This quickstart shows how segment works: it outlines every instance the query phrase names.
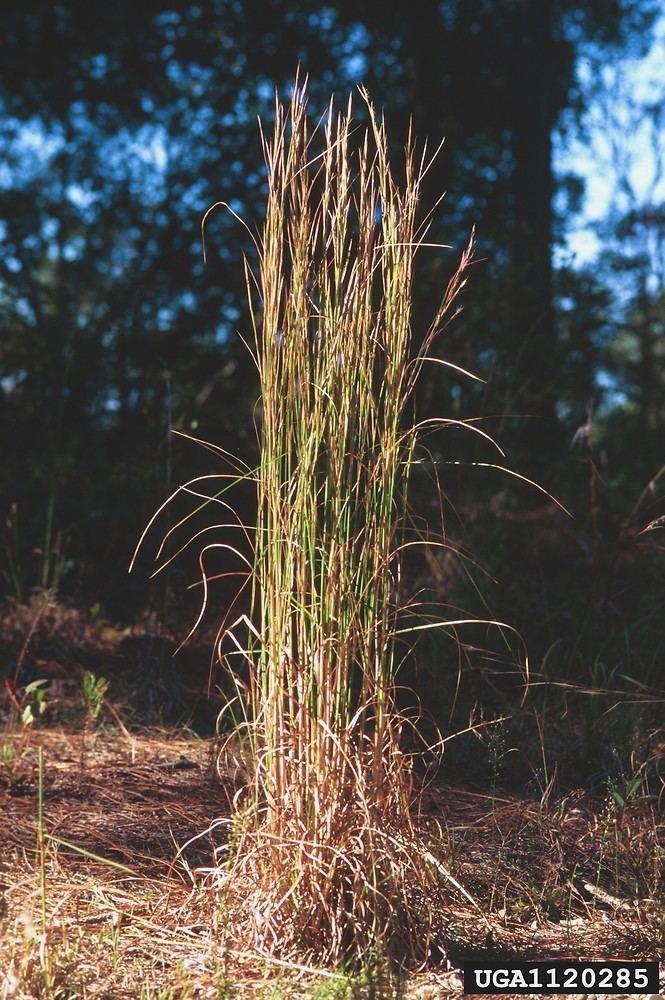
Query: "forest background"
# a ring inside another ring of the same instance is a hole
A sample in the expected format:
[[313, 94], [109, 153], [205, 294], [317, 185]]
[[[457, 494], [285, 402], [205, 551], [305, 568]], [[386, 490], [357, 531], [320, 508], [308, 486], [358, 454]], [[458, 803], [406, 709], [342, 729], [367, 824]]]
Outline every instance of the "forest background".
[[[640, 771], [662, 739], [663, 555], [660, 530], [641, 532], [663, 514], [665, 386], [665, 147], [663, 137], [665, 75], [652, 56], [664, 47], [658, 2], [539, 0], [423, 0], [417, 5], [362, 0], [325, 4], [215, 0], [98, 4], [5, 1], [0, 46], [0, 446], [1, 586], [6, 597], [25, 603], [35, 588], [47, 589], [101, 621], [132, 622], [148, 611], [182, 636], [198, 604], [193, 553], [150, 584], [148, 562], [129, 578], [126, 568], [142, 526], [176, 484], [218, 467], [210, 454], [170, 432], [179, 430], [254, 460], [257, 377], [237, 331], [248, 332], [242, 253], [252, 256], [251, 240], [230, 212], [215, 211], [206, 226], [207, 263], [201, 249], [201, 217], [220, 199], [251, 226], [260, 223], [266, 180], [256, 120], [271, 121], [275, 87], [287, 95], [297, 67], [309, 76], [310, 105], [315, 115], [363, 82], [385, 115], [398, 152], [410, 127], [433, 148], [447, 140], [428, 176], [426, 202], [437, 206], [428, 240], [452, 249], [422, 249], [414, 328], [424, 330], [474, 226], [477, 258], [457, 316], [440, 342], [440, 356], [486, 380], [474, 383], [432, 364], [419, 396], [419, 413], [475, 420], [502, 445], [506, 465], [553, 493], [574, 516], [568, 519], [542, 492], [483, 464], [496, 459], [477, 435], [431, 434], [427, 443], [439, 469], [449, 550], [407, 565], [407, 586], [454, 611], [507, 622], [521, 633], [530, 655], [532, 685], [525, 715], [513, 725], [542, 729], [550, 711], [558, 728], [541, 760], [508, 756], [515, 733], [501, 729], [478, 755], [472, 733], [453, 744], [468, 773], [491, 765], [504, 780], [547, 784], [554, 770], [600, 786]], [[457, 633], [458, 645], [425, 635], [407, 678], [449, 731], [522, 698], [521, 650], [490, 630]], [[415, 482], [414, 516], [437, 521], [440, 500], [426, 478]], [[222, 580], [210, 604], [221, 614], [231, 594]]]

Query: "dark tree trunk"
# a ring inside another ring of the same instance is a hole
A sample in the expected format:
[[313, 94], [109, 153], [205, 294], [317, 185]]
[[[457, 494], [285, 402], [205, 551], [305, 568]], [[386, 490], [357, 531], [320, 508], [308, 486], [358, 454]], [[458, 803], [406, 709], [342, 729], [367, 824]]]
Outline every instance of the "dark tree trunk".
[[514, 366], [514, 381], [511, 405], [515, 411], [530, 416], [519, 435], [520, 442], [531, 452], [535, 449], [545, 458], [557, 452], [562, 434], [556, 418], [558, 356], [553, 305], [552, 252], [552, 134], [556, 113], [554, 89], [553, 30], [553, 0], [517, 0], [514, 6], [514, 45], [510, 84], [512, 107], [511, 149], [513, 160], [513, 179], [514, 227], [512, 235], [513, 290], [512, 301], [513, 329], [511, 344], [513, 356], [508, 362]]

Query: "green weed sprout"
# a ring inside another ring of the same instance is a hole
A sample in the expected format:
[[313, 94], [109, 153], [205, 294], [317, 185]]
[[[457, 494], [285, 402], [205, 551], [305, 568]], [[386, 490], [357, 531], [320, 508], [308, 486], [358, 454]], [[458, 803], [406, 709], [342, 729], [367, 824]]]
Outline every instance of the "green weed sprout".
[[103, 706], [105, 695], [108, 689], [108, 682], [106, 678], [102, 677], [97, 677], [92, 671], [84, 671], [81, 680], [81, 697], [86, 717], [86, 719], [93, 721], [97, 719]]

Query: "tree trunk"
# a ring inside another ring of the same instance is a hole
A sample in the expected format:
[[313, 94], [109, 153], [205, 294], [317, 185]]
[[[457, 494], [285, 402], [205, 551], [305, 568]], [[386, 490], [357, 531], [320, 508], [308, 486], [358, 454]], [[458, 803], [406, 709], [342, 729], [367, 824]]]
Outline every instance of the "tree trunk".
[[556, 417], [558, 357], [554, 316], [551, 252], [552, 248], [552, 132], [556, 116], [553, 72], [553, 0], [519, 0], [515, 4], [510, 95], [512, 103], [511, 151], [514, 163], [513, 178], [514, 227], [512, 234], [513, 293], [512, 298], [513, 333], [510, 339], [512, 356], [508, 361], [515, 368], [511, 406], [514, 411], [529, 417], [519, 433], [519, 441], [528, 451], [547, 457], [558, 450], [562, 434]]

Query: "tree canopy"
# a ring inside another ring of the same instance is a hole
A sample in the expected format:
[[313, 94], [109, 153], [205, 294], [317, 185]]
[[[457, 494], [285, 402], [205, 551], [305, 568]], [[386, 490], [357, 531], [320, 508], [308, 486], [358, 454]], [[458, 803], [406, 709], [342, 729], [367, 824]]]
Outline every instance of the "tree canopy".
[[[287, 93], [297, 68], [308, 77], [312, 108], [323, 114], [331, 91], [342, 95], [363, 81], [401, 141], [409, 127], [434, 150], [444, 134], [447, 142], [430, 173], [427, 195], [432, 205], [446, 191], [433, 216], [431, 241], [452, 244], [452, 250], [434, 252], [416, 306], [425, 317], [475, 225], [479, 259], [462, 315], [447, 334], [447, 357], [490, 380], [483, 391], [439, 378], [429, 391], [456, 413], [487, 415], [528, 471], [542, 472], [562, 458], [595, 393], [601, 364], [618, 375], [626, 398], [643, 394], [643, 433], [656, 434], [656, 385], [662, 378], [661, 328], [644, 319], [654, 309], [662, 318], [662, 300], [641, 285], [608, 333], [608, 281], [553, 263], [580, 185], [554, 171], [553, 140], [556, 130], [579, 121], [591, 98], [575, 69], [581, 52], [591, 49], [605, 58], [647, 46], [658, 3], [599, 0], [580, 6], [565, 0], [426, 0], [417, 7], [367, 0], [325, 4], [214, 0], [174, 6], [158, 0], [102, 6], [75, 0], [27, 5], [5, 0], [1, 55], [0, 286], [0, 435], [5, 471], [0, 488], [0, 510], [6, 519], [5, 585], [17, 591], [56, 576], [73, 591], [81, 588], [120, 609], [136, 608], [145, 598], [140, 584], [129, 590], [123, 573], [139, 527], [174, 475], [170, 429], [179, 428], [235, 449], [251, 449], [255, 382], [235, 330], [242, 327], [245, 301], [242, 253], [253, 248], [237, 214], [251, 226], [259, 219], [265, 183], [256, 118], [271, 119], [275, 87]], [[213, 213], [206, 227], [207, 264], [201, 253], [201, 221], [206, 209], [221, 199], [234, 211]], [[177, 478], [200, 459], [184, 448]]]

